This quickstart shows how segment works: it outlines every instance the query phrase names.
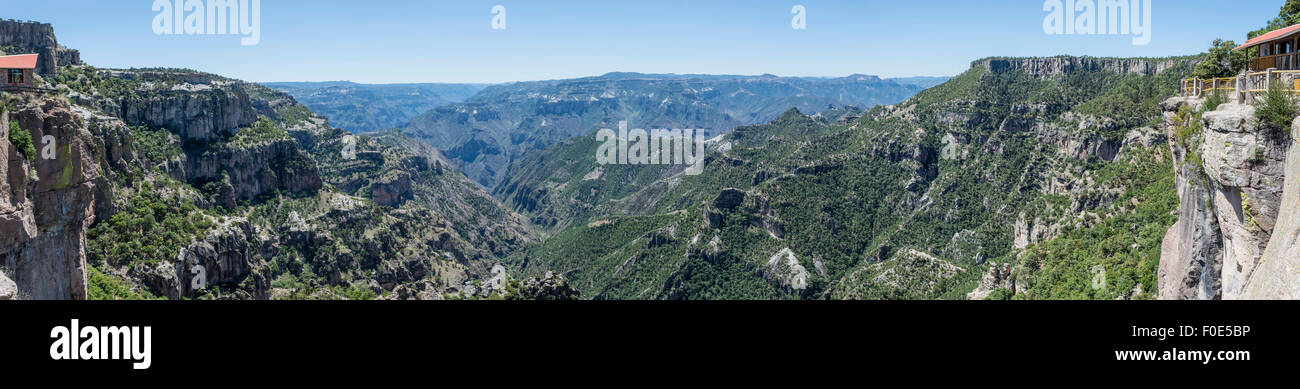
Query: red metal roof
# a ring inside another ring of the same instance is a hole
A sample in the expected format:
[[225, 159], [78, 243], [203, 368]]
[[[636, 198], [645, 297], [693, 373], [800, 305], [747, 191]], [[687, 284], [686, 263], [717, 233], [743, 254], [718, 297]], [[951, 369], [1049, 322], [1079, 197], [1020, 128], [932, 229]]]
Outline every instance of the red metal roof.
[[1235, 49], [1240, 49], [1253, 46], [1270, 41], [1290, 36], [1300, 30], [1300, 24], [1295, 25], [1272, 31], [1249, 40], [1245, 43]]
[[39, 55], [37, 54], [28, 54], [26, 55], [22, 55], [0, 56], [0, 68], [13, 69], [33, 69], [36, 67]]

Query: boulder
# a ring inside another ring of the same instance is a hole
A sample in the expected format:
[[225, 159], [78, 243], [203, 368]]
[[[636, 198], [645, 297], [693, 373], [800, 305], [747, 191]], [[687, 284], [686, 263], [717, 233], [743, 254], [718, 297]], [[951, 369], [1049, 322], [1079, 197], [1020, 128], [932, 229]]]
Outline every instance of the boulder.
[[768, 281], [774, 284], [792, 291], [802, 291], [807, 288], [810, 274], [810, 272], [803, 266], [790, 248], [784, 248], [769, 259], [763, 268], [763, 272]]
[[17, 285], [0, 271], [0, 301], [17, 299], [18, 295]]

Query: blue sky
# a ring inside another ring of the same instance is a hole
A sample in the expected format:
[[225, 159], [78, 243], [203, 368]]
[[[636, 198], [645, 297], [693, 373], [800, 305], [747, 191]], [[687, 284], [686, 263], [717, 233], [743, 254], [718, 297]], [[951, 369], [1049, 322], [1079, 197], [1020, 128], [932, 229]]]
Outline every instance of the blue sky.
[[[841, 76], [858, 73], [887, 76], [953, 75], [964, 71], [972, 60], [990, 56], [1042, 56], [1062, 54], [1100, 56], [1167, 56], [1199, 53], [1217, 36], [1243, 42], [1246, 32], [1260, 27], [1276, 15], [1283, 0], [1153, 0], [1152, 41], [1148, 46], [1132, 46], [1131, 36], [1077, 36], [1047, 35], [1043, 32], [1044, 0], [960, 0], [938, 1], [894, 0], [666, 0], [644, 1], [399, 0], [335, 1], [262, 0], [260, 44], [242, 47], [237, 36], [154, 35], [152, 0], [0, 0], [1, 17], [52, 22], [62, 45], [81, 50], [84, 61], [99, 67], [186, 67], [252, 81], [306, 81], [349, 80], [366, 83], [429, 82], [502, 82], [580, 77], [619, 71], [656, 73], [773, 74], [788, 76]], [[807, 10], [807, 30], [791, 29], [791, 7], [803, 4]], [[506, 30], [491, 29], [493, 5], [506, 6]]]

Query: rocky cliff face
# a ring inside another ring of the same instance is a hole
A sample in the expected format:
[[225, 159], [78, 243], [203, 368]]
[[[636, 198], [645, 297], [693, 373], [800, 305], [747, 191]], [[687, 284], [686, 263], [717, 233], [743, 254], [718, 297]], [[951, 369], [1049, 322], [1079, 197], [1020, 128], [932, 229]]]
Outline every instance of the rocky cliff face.
[[179, 180], [190, 182], [216, 181], [221, 186], [218, 203], [232, 209], [235, 201], [250, 201], [263, 194], [278, 190], [287, 193], [312, 193], [323, 186], [317, 166], [297, 145], [292, 139], [284, 138], [238, 147], [223, 147], [199, 154], [192, 154], [185, 157], [182, 164], [171, 160], [163, 166], [163, 170]]
[[991, 72], [1000, 72], [1019, 71], [1038, 78], [1047, 78], [1058, 75], [1079, 71], [1103, 71], [1113, 73], [1150, 76], [1158, 74], [1185, 64], [1186, 60], [1174, 59], [1152, 60], [1136, 58], [1102, 58], [1080, 57], [1050, 57], [1046, 58], [991, 58], [973, 62], [972, 67], [983, 68]]
[[[1285, 288], [1266, 290], [1255, 287], [1250, 297], [1247, 293], [1253, 283], [1265, 282], [1278, 287], [1288, 278], [1279, 266], [1289, 261], [1286, 257], [1287, 234], [1294, 234], [1294, 208], [1286, 208], [1283, 202], [1284, 184], [1295, 177], [1287, 175], [1291, 145], [1290, 129], [1272, 129], [1255, 119], [1255, 106], [1227, 102], [1213, 111], [1203, 112], [1201, 100], [1191, 98], [1173, 98], [1164, 103], [1166, 132], [1179, 142], [1171, 142], [1171, 149], [1177, 158], [1176, 179], [1180, 199], [1179, 220], [1165, 237], [1159, 276], [1161, 299], [1234, 299], [1284, 296], [1287, 292]], [[1258, 273], [1261, 264], [1271, 264], [1268, 273]], [[1270, 252], [1274, 237], [1282, 238]]]
[[59, 66], [64, 65], [76, 65], [81, 64], [80, 56], [78, 51], [65, 48], [59, 45], [55, 36], [53, 28], [50, 24], [9, 20], [0, 20], [0, 50], [7, 54], [40, 54], [37, 66], [37, 72], [42, 75], [54, 74]]
[[1285, 177], [1284, 192], [1278, 208], [1277, 222], [1256, 271], [1247, 283], [1243, 297], [1247, 299], [1300, 299], [1300, 140], [1295, 134], [1300, 128], [1300, 119], [1293, 123], [1290, 139], [1290, 145], [1287, 151], [1282, 173]]
[[[7, 163], [0, 165], [0, 217], [0, 261], [21, 294], [33, 299], [83, 299], [87, 297], [86, 270], [86, 229], [94, 220], [94, 193], [99, 171], [96, 157], [92, 155], [94, 140], [81, 119], [67, 105], [56, 99], [35, 98], [27, 96], [31, 100], [10, 102], [12, 111], [0, 116], [0, 155], [6, 156]], [[11, 120], [30, 133], [37, 146], [37, 155], [25, 156], [7, 141]]]
[[152, 265], [141, 264], [130, 270], [131, 275], [162, 296], [172, 300], [193, 297], [204, 288], [215, 285], [236, 285], [225, 298], [246, 299], [269, 299], [271, 291], [271, 275], [264, 258], [274, 255], [276, 242], [256, 234], [252, 225], [246, 218], [235, 218], [224, 223], [181, 250], [174, 262], [163, 262]]
[[243, 86], [238, 82], [202, 73], [191, 72], [135, 71], [107, 70], [93, 76], [110, 79], [124, 88], [107, 90], [95, 90], [86, 95], [76, 95], [77, 104], [97, 109], [120, 118], [132, 125], [144, 125], [169, 129], [181, 136], [183, 141], [205, 143], [227, 138], [234, 134], [238, 128], [249, 126], [257, 120], [258, 114]]

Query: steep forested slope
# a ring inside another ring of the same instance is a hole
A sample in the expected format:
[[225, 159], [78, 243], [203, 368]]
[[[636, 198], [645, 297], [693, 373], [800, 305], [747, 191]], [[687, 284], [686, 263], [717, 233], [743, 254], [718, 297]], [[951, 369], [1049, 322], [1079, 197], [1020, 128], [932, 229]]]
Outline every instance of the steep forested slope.
[[[960, 298], [984, 296], [1034, 298], [1150, 298], [1154, 293], [1160, 234], [1172, 223], [1171, 164], [1158, 123], [1159, 101], [1176, 93], [1179, 79], [1192, 70], [1194, 59], [1109, 59], [1060, 57], [1052, 58], [995, 58], [977, 61], [968, 72], [898, 105], [879, 108], [853, 120], [820, 120], [792, 110], [765, 125], [742, 127], [713, 143], [702, 176], [663, 173], [663, 167], [569, 165], [568, 185], [586, 185], [579, 191], [609, 198], [596, 204], [577, 200], [576, 212], [556, 213], [521, 194], [555, 190], [559, 185], [504, 186], [505, 199], [535, 220], [569, 228], [507, 260], [512, 268], [524, 274], [549, 270], [566, 274], [585, 295], [602, 298]], [[1090, 283], [1096, 265], [1109, 272], [1106, 284], [1094, 289]], [[584, 140], [576, 140], [566, 158], [583, 158]], [[619, 188], [643, 175], [657, 177], [653, 183]]]

